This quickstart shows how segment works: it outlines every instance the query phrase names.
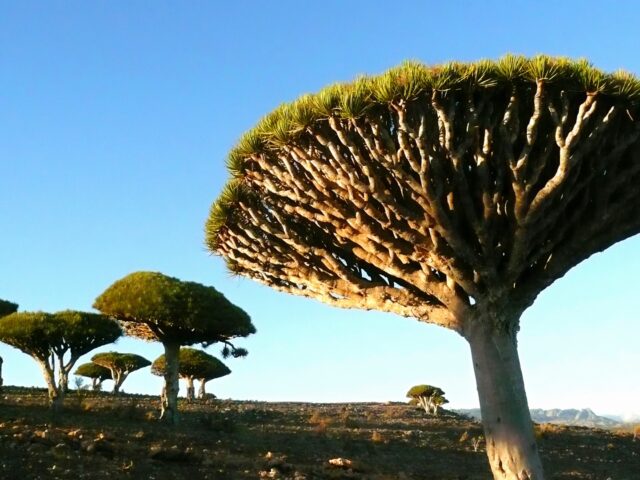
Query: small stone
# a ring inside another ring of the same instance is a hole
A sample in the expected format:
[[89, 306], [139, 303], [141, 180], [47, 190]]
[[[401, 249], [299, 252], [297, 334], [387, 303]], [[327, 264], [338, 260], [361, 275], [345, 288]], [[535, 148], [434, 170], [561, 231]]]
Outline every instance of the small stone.
[[331, 466], [335, 467], [348, 469], [352, 467], [353, 462], [351, 460], [344, 458], [338, 457], [340, 458], [336, 458], [328, 460], [328, 462]]

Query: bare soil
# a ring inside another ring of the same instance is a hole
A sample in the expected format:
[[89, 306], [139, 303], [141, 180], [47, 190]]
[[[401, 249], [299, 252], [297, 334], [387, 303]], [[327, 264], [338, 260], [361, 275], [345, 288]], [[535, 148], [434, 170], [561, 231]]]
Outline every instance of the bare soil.
[[[480, 424], [446, 410], [439, 418], [427, 418], [422, 410], [403, 404], [333, 404], [277, 403], [218, 400], [180, 401], [181, 422], [173, 428], [156, 421], [158, 401], [157, 397], [81, 391], [69, 393], [63, 413], [53, 416], [46, 406], [45, 390], [4, 387], [0, 397], [0, 479], [191, 479], [239, 480], [264, 478], [286, 480], [340, 479], [401, 480], [418, 479], [491, 480]], [[548, 478], [560, 480], [640, 480], [640, 441], [634, 442], [632, 433], [583, 428], [542, 425], [536, 427], [540, 450]]]

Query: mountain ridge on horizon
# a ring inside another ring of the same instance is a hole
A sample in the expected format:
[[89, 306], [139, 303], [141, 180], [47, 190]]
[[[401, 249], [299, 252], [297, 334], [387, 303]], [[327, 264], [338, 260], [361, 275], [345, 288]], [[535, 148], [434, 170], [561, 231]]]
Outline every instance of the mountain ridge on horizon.
[[[552, 423], [565, 425], [604, 428], [611, 428], [637, 422], [637, 419], [626, 420], [622, 415], [615, 415], [616, 419], [611, 416], [598, 415], [589, 408], [577, 409], [564, 409], [556, 408], [548, 409], [534, 408], [530, 410], [532, 420], [537, 423]], [[479, 420], [481, 419], [480, 408], [474, 408], [472, 409], [455, 409], [456, 412], [467, 415]]]

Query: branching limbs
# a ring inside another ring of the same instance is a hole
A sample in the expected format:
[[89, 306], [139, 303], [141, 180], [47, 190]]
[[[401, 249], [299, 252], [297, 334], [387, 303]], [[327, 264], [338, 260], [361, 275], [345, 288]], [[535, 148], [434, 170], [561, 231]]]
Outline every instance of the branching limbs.
[[640, 162], [629, 153], [637, 150], [640, 128], [610, 97], [562, 90], [544, 80], [478, 91], [471, 88], [453, 89], [370, 107], [364, 115], [346, 119], [334, 114], [309, 126], [293, 140], [281, 143], [277, 140], [245, 158], [242, 184], [245, 192], [235, 206], [230, 220], [217, 233], [217, 251], [226, 257], [233, 272], [246, 275], [282, 291], [307, 296], [344, 308], [376, 309], [414, 317], [460, 331], [476, 309], [505, 307], [509, 303], [528, 305], [540, 289], [594, 250], [615, 242], [636, 229], [616, 211], [623, 201], [638, 206], [640, 196], [621, 182], [637, 179]]

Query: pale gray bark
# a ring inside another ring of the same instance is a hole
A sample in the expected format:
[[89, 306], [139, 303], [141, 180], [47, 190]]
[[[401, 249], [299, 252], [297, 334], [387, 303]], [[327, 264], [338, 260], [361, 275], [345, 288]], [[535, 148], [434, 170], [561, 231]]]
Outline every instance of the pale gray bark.
[[114, 382], [113, 393], [116, 394], [120, 392], [120, 390], [121, 386], [126, 379], [128, 375], [128, 373], [127, 372], [123, 372], [118, 369], [114, 369], [116, 370], [112, 370], [112, 376], [114, 380]]
[[202, 379], [200, 379], [200, 383], [198, 395], [198, 398], [202, 398], [201, 399], [205, 398], [206, 392], [206, 380]]
[[59, 412], [62, 408], [64, 400], [64, 390], [61, 390], [58, 385], [56, 385], [54, 370], [52, 366], [45, 360], [38, 359], [37, 361], [41, 368], [47, 386], [48, 394], [49, 406], [54, 413]]
[[193, 401], [195, 398], [195, 392], [194, 381], [193, 377], [185, 377], [186, 382], [187, 384], [187, 388], [186, 397], [189, 401]]
[[495, 480], [543, 480], [544, 476], [542, 466], [537, 448], [524, 385], [517, 349], [516, 334], [512, 331], [493, 331], [482, 325], [470, 328], [466, 336], [470, 345], [480, 403], [488, 457]]
[[179, 353], [180, 345], [172, 343], [163, 343], [165, 351], [166, 367], [166, 371], [164, 376], [165, 382], [164, 390], [165, 394], [162, 400], [161, 419], [169, 423], [177, 423], [178, 419], [178, 412], [177, 407], [179, 387], [179, 375], [178, 371], [179, 363]]

